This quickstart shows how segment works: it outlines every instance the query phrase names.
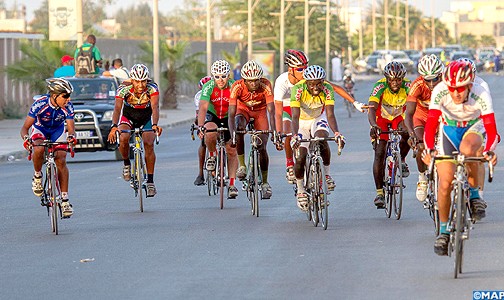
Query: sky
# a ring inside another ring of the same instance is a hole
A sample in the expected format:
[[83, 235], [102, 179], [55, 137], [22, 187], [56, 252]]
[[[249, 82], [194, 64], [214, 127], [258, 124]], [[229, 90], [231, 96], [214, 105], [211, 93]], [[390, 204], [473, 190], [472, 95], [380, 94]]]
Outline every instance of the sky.
[[[39, 8], [41, 4], [41, 0], [4, 0], [7, 9], [11, 9], [15, 2], [18, 6], [23, 4], [26, 5], [27, 11], [27, 18], [29, 22], [33, 17], [33, 11]], [[158, 5], [160, 13], [167, 15], [175, 7], [181, 8], [185, 0], [159, 0]], [[122, 7], [128, 7], [139, 2], [150, 3], [152, 8], [152, 0], [115, 0], [115, 4], [106, 6], [106, 11], [115, 11]], [[435, 17], [441, 17], [441, 12], [449, 10], [450, 2], [455, 0], [442, 0], [444, 1], [434, 0], [435, 6]], [[408, 3], [420, 9], [425, 8], [426, 12], [425, 15], [430, 16], [431, 12], [430, 6], [431, 0], [409, 0]], [[350, 5], [358, 6], [358, 1], [354, 0], [350, 0]], [[207, 1], [201, 0], [203, 5]], [[396, 8], [391, 8], [393, 13]], [[264, 1], [272, 1], [270, 0], [261, 0]], [[369, 0], [364, 1], [371, 3]], [[339, 1], [342, 3], [342, 0]]]

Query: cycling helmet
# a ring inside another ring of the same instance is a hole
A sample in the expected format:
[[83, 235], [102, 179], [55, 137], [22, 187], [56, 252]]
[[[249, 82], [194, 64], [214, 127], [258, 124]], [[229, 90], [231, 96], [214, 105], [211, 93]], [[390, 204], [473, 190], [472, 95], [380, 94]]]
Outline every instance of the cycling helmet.
[[352, 75], [352, 71], [348, 69], [345, 69], [344, 73], [343, 75], [347, 77], [351, 77]]
[[459, 58], [458, 61], [462, 61], [470, 63], [470, 64], [472, 68], [473, 73], [476, 74], [477, 70], [476, 66], [473, 60], [472, 60], [468, 58]]
[[141, 81], [149, 79], [149, 71], [147, 67], [143, 64], [135, 64], [131, 69], [129, 74], [131, 79]]
[[288, 49], [290, 50], [287, 50], [284, 56], [284, 63], [290, 67], [297, 67], [304, 66], [308, 65], [309, 61], [309, 60], [305, 53], [302, 51], [292, 49]]
[[424, 79], [429, 80], [433, 79], [437, 77], [442, 73], [443, 69], [443, 64], [441, 60], [434, 54], [429, 54], [431, 55], [426, 55], [421, 58], [418, 64], [418, 71], [419, 73]]
[[231, 68], [229, 63], [225, 60], [218, 60], [214, 62], [211, 67], [211, 74], [215, 76], [216, 75], [229, 75]]
[[471, 83], [474, 79], [475, 74], [474, 73], [470, 63], [466, 61], [462, 61], [456, 60], [458, 61], [453, 61], [448, 64], [443, 73], [443, 80], [447, 86], [452, 87], [461, 87]]
[[210, 76], [204, 76], [206, 77], [202, 77], [199, 82], [199, 88], [201, 89], [205, 83], [211, 80], [213, 78]]
[[73, 91], [73, 87], [70, 82], [63, 78], [51, 78], [53, 79], [48, 79], [46, 80], [47, 86], [48, 91], [52, 94], [71, 94]]
[[385, 66], [384, 71], [384, 75], [389, 78], [404, 78], [406, 74], [406, 69], [402, 63], [396, 61], [392, 61]]
[[314, 80], [325, 79], [326, 77], [326, 73], [324, 69], [321, 66], [317, 65], [311, 65], [304, 70], [303, 74], [303, 78], [306, 80]]
[[244, 64], [242, 68], [241, 69], [241, 76], [243, 79], [252, 80], [258, 79], [262, 77], [263, 75], [263, 70], [260, 65], [256, 62], [252, 60]]

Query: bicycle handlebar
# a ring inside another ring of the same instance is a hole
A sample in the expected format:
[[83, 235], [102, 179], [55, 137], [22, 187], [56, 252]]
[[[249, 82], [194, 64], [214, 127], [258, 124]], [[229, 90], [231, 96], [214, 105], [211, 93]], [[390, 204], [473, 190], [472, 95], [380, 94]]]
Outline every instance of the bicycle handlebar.
[[131, 133], [131, 132], [140, 134], [140, 135], [145, 132], [155, 132], [156, 136], [155, 143], [156, 141], [156, 145], [158, 145], [160, 140], [159, 137], [158, 132], [151, 129], [136, 128], [131, 130], [126, 129], [122, 130], [118, 130], [116, 133], [116, 141], [118, 146], [120, 144], [119, 139], [120, 132], [121, 133]]
[[274, 133], [274, 131], [272, 130], [245, 130], [241, 131], [234, 131], [238, 134], [249, 134], [253, 135], [262, 134], [267, 134]]
[[475, 162], [489, 163], [488, 164], [489, 174], [488, 178], [488, 182], [492, 182], [493, 180], [494, 166], [484, 157], [466, 157], [462, 155], [456, 154], [455, 153], [452, 155], [439, 155], [432, 157], [428, 170], [429, 170], [429, 180], [432, 180], [433, 172], [432, 173], [434, 166], [435, 161], [451, 160], [455, 160], [460, 163]]
[[69, 146], [66, 150], [67, 153], [68, 151], [73, 159], [75, 154], [74, 149], [74, 144], [72, 143], [67, 142], [69, 141], [54, 142], [50, 140], [44, 140], [41, 144], [35, 145], [32, 144], [29, 148], [28, 152], [29, 152], [27, 159], [31, 162], [33, 150], [33, 146], [40, 146], [48, 148], [54, 146], [63, 145], [67, 145]]

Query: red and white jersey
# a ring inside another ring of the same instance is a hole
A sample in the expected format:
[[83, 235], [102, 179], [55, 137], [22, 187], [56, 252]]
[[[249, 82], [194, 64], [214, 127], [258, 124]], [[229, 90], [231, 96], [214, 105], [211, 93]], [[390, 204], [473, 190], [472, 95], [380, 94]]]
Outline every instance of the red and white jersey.
[[280, 74], [275, 81], [274, 90], [274, 101], [277, 102], [282, 102], [284, 107], [290, 107], [291, 93], [293, 85], [294, 86], [289, 80], [288, 76], [288, 72], [283, 72], [285, 73]]

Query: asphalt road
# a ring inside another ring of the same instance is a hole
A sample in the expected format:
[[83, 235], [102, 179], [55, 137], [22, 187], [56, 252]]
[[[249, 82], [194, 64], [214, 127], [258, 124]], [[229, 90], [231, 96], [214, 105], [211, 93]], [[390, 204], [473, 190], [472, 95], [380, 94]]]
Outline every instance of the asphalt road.
[[[486, 220], [476, 224], [465, 247], [464, 272], [457, 280], [453, 279], [453, 258], [436, 256], [433, 251], [434, 229], [428, 214], [414, 196], [417, 173], [413, 158], [407, 157], [412, 173], [405, 181], [406, 186], [402, 220], [387, 219], [383, 210], [376, 210], [372, 202], [375, 192], [371, 171], [372, 150], [369, 142], [367, 116], [359, 113], [349, 119], [341, 105], [336, 111], [340, 129], [347, 138], [347, 145], [339, 158], [334, 150], [331, 171], [337, 184], [336, 190], [330, 196], [329, 227], [327, 231], [314, 227], [297, 208], [292, 188], [284, 181], [284, 152], [278, 152], [270, 145], [270, 181], [273, 188], [273, 198], [260, 202], [260, 218], [252, 217], [245, 193], [241, 191], [237, 200], [227, 200], [223, 210], [219, 209], [217, 196], [206, 196], [206, 187], [195, 187], [192, 183], [197, 173], [196, 152], [198, 143], [191, 141], [187, 125], [165, 131], [157, 150], [157, 167], [155, 177], [158, 195], [145, 201], [145, 213], [140, 213], [131, 188], [120, 177], [122, 164], [113, 160], [113, 153], [78, 153], [70, 162], [71, 181], [70, 195], [75, 211], [72, 219], [60, 221], [60, 236], [51, 234], [48, 216], [31, 192], [32, 163], [24, 160], [0, 164], [0, 299], [324, 299], [472, 299], [473, 290], [504, 290], [504, 214], [504, 204], [501, 200], [503, 171], [502, 164], [496, 168], [494, 183], [486, 185], [485, 197], [489, 205]], [[491, 86], [498, 123], [502, 129], [504, 92], [501, 76], [483, 76]], [[365, 103], [376, 76], [357, 83], [356, 97]], [[502, 146], [496, 153], [503, 155]]]

